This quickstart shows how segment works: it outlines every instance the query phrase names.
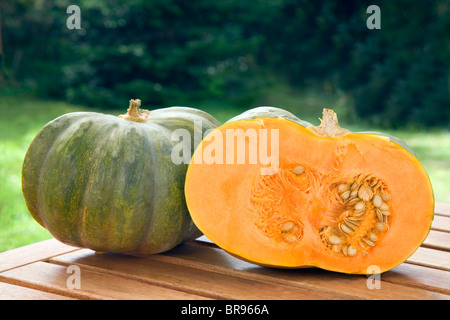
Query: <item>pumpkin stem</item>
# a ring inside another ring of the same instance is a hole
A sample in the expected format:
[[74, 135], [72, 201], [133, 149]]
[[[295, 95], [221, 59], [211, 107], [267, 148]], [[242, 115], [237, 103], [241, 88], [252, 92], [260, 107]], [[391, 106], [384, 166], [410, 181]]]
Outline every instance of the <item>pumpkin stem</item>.
[[140, 99], [131, 99], [129, 102], [129, 107], [126, 114], [120, 115], [117, 117], [131, 121], [140, 122], [146, 122], [148, 119], [150, 111], [144, 109], [140, 109], [141, 101]]
[[345, 135], [351, 132], [346, 129], [340, 127], [338, 122], [337, 115], [332, 109], [328, 109], [324, 108], [323, 111], [323, 116], [321, 120], [321, 124], [318, 126], [308, 128], [313, 132], [318, 135], [328, 137], [337, 137]]

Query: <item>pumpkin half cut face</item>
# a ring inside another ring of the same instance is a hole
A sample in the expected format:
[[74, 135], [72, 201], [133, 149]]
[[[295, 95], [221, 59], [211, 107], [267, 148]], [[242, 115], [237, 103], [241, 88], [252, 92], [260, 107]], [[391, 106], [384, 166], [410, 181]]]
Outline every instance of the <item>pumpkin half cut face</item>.
[[[379, 133], [354, 133], [339, 127], [336, 114], [331, 110], [325, 108], [321, 124], [315, 127], [284, 110], [271, 107], [260, 107], [245, 112], [212, 131], [197, 148], [187, 171], [185, 192], [188, 208], [195, 224], [208, 238], [228, 252], [242, 259], [262, 265], [290, 268], [313, 266], [337, 272], [367, 274], [377, 270], [381, 273], [402, 263], [420, 246], [430, 230], [434, 209], [433, 191], [427, 173], [412, 151], [397, 138]], [[235, 139], [226, 139], [233, 134]]]

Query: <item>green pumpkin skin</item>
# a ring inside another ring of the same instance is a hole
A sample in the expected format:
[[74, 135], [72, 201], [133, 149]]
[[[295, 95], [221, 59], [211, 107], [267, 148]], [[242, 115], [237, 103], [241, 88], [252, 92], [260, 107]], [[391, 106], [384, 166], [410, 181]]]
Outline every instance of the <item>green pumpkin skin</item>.
[[[219, 122], [210, 115], [198, 109], [183, 107], [172, 107], [151, 111], [147, 122], [135, 122], [100, 113], [86, 112], [69, 113], [50, 122], [42, 128], [30, 145], [24, 160], [22, 172], [22, 189], [27, 206], [32, 216], [56, 238], [65, 243], [98, 251], [132, 254], [149, 254], [167, 251], [184, 241], [188, 241], [202, 235], [191, 220], [184, 197], [184, 186], [187, 164], [175, 165], [171, 159], [173, 145], [180, 142], [171, 141], [171, 133], [178, 128], [187, 129], [193, 137], [194, 121], [202, 121], [202, 132], [219, 126]], [[195, 147], [191, 142], [191, 153]]]

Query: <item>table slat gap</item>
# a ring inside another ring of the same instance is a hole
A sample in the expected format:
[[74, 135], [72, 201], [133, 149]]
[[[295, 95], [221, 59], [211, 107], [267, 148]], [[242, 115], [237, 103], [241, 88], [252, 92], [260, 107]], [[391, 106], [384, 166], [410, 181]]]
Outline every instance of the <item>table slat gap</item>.
[[436, 202], [435, 205], [435, 209], [434, 211], [435, 215], [441, 215], [443, 216], [450, 217], [450, 204], [443, 203], [439, 202]]
[[101, 300], [105, 299], [94, 294], [85, 295], [79, 292], [73, 291], [64, 290], [59, 288], [55, 286], [42, 284], [38, 282], [34, 281], [29, 281], [22, 279], [16, 278], [9, 276], [10, 273], [19, 270], [20, 268], [37, 267], [32, 264], [46, 263], [39, 261], [31, 264], [29, 264], [0, 273], [0, 282], [2, 282], [18, 286], [43, 292], [44, 293], [49, 293], [66, 297], [79, 300]]
[[448, 278], [448, 274], [446, 271], [408, 263], [402, 263], [402, 264], [386, 272], [381, 275], [381, 281], [404, 285], [405, 286], [409, 286], [415, 288], [424, 289], [448, 295], [450, 300], [450, 282], [443, 280]]
[[[220, 299], [233, 299], [230, 297], [224, 297], [219, 295], [209, 294], [205, 294], [196, 290], [189, 290], [189, 288], [179, 287], [173, 285], [169, 285], [162, 281], [156, 281], [145, 279], [139, 276], [134, 275], [123, 272], [105, 268], [93, 266], [88, 264], [78, 263], [73, 263], [77, 265], [81, 268], [94, 272], [123, 278], [142, 283], [147, 284], [164, 289], [167, 289], [180, 292], [181, 293], [188, 294], [199, 297], [199, 299], [215, 300]], [[51, 263], [62, 266], [67, 266], [71, 264], [66, 261], [56, 259], [52, 259], [48, 262]]]
[[113, 300], [119, 299], [124, 300], [132, 299], [175, 300], [205, 300], [205, 297], [186, 293], [179, 290], [172, 290], [148, 284], [125, 278], [99, 272], [80, 266], [80, 289], [71, 289], [67, 287], [67, 281], [71, 275], [66, 273], [67, 266], [60, 265], [42, 262], [38, 262], [34, 265], [29, 265], [6, 272], [3, 276], [7, 277], [13, 281], [20, 281], [31, 284], [33, 286], [40, 286], [45, 291], [53, 291], [76, 297], [80, 299]]
[[431, 228], [433, 230], [441, 231], [450, 233], [450, 217], [439, 215], [435, 215], [432, 223]]
[[47, 292], [13, 284], [4, 282], [0, 282], [0, 300], [74, 300], [75, 298], [65, 296], [57, 294]]
[[435, 230], [431, 230], [421, 246], [423, 247], [430, 248], [438, 250], [446, 251], [450, 251], [450, 233]]
[[[169, 284], [167, 282], [144, 278], [138, 275], [129, 274], [125, 272], [119, 271], [114, 270], [82, 263], [74, 262], [74, 264], [78, 265], [86, 269], [105, 274], [108, 274], [125, 278], [136, 281], [150, 284], [156, 286], [169, 289], [187, 293], [204, 297], [204, 299], [210, 299], [217, 300], [226, 299], [233, 300], [233, 297], [206, 293], [196, 290], [192, 290], [187, 287], [179, 287], [175, 285]], [[55, 259], [50, 259], [49, 262], [57, 265], [66, 266], [70, 265], [70, 263], [66, 261], [57, 258], [56, 256]]]
[[439, 250], [429, 248], [421, 246], [416, 250], [414, 254], [409, 257], [405, 262], [426, 267], [438, 269], [446, 271], [450, 271], [450, 252]]
[[0, 272], [12, 269], [39, 261], [43, 261], [51, 257], [79, 250], [81, 249], [79, 248], [67, 245], [55, 239], [50, 239], [13, 249], [0, 253]]

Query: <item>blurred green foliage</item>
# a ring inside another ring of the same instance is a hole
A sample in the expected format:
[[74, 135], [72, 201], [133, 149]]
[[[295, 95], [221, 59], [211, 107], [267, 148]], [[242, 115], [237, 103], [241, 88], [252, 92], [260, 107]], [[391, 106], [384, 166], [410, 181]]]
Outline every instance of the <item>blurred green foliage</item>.
[[[151, 1], [140, 0], [118, 1], [15, 0], [1, 3], [4, 62], [3, 86], [13, 91], [27, 90], [38, 95], [101, 108], [123, 108], [129, 99], [139, 97], [146, 106], [196, 105], [211, 101], [224, 101], [231, 106], [249, 107], [281, 80], [298, 89], [317, 84], [335, 91], [343, 90], [353, 98], [355, 115], [380, 126], [448, 126], [450, 122], [450, 3], [445, 0], [425, 0], [413, 2], [404, 0], [388, 1], [349, 0], [345, 1], [257, 0], [249, 1], [227, 0], [220, 1], [200, 0], [193, 1], [177, 0]], [[73, 3], [81, 8], [81, 30], [68, 30], [66, 8]], [[366, 25], [368, 5], [377, 4], [381, 10], [381, 30], [369, 30]]]

